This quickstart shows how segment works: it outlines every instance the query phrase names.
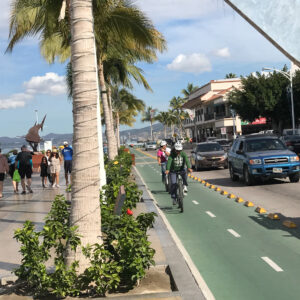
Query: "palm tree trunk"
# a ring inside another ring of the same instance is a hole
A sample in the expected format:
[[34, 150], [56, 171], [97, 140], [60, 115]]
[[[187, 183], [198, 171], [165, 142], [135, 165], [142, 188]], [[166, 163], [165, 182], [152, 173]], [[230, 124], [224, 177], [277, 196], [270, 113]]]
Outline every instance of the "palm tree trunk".
[[114, 132], [114, 128], [112, 123], [111, 114], [108, 101], [107, 91], [104, 76], [103, 64], [100, 58], [98, 62], [99, 69], [98, 73], [101, 92], [101, 96], [103, 107], [104, 116], [106, 129], [108, 146], [108, 157], [111, 161], [112, 160], [116, 157], [118, 153], [116, 140]]
[[120, 147], [120, 125], [119, 118], [119, 114], [120, 113], [116, 112], [116, 121], [115, 119], [116, 123], [116, 132], [117, 144], [119, 150]]
[[[70, 221], [72, 226], [78, 226], [77, 232], [81, 237], [82, 246], [102, 242], [99, 238], [101, 235], [101, 218], [99, 202], [99, 151], [97, 125], [97, 102], [99, 98], [97, 80], [97, 67], [95, 57], [96, 56], [93, 26], [92, 0], [72, 0], [71, 5], [71, 29], [72, 43], [71, 43], [73, 79], [73, 144], [74, 154], [73, 158], [72, 187], [72, 199]], [[79, 267], [78, 272], [81, 273], [89, 266], [89, 262], [82, 253], [81, 247], [77, 247], [76, 252], [72, 252], [69, 246], [66, 256], [66, 261], [69, 266], [75, 260], [79, 260]]]

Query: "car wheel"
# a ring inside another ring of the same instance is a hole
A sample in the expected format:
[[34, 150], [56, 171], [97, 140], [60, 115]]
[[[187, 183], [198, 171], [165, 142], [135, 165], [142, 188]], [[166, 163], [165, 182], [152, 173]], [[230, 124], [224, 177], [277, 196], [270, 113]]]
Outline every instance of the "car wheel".
[[231, 164], [229, 164], [229, 169], [230, 177], [232, 181], [236, 181], [240, 178], [235, 174], [234, 173], [233, 168]]
[[289, 178], [290, 182], [296, 183], [299, 182], [300, 176], [298, 171], [297, 173], [295, 173], [291, 175], [289, 175]]
[[248, 168], [245, 164], [243, 172], [244, 180], [245, 184], [249, 186], [252, 185], [253, 185], [254, 181], [252, 176], [249, 172]]

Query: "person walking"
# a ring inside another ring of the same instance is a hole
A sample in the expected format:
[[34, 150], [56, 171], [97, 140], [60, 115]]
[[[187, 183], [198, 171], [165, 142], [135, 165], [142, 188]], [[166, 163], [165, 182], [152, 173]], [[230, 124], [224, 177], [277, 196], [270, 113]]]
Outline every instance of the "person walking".
[[48, 170], [48, 162], [46, 157], [44, 156], [42, 159], [40, 166], [39, 165], [40, 176], [42, 180], [42, 187], [45, 188], [47, 184]]
[[2, 151], [0, 148], [0, 198], [3, 198], [3, 182], [5, 177], [5, 173], [8, 173], [9, 171], [9, 167], [8, 162], [6, 156], [5, 156], [1, 153]]
[[[71, 178], [72, 167], [72, 163], [73, 149], [70, 147], [69, 146], [67, 141], [65, 141], [64, 144], [64, 148], [61, 152], [64, 158], [64, 168], [65, 174], [66, 186], [70, 185], [68, 184], [70, 183], [71, 185], [72, 176]], [[70, 174], [70, 182], [68, 179], [68, 174]]]
[[[18, 170], [21, 178], [22, 194], [21, 192], [22, 195], [26, 194], [26, 186], [29, 193], [33, 193], [33, 192], [31, 188], [32, 179], [31, 181], [33, 163], [32, 165], [32, 156], [33, 152], [28, 151], [26, 144], [21, 147], [21, 152], [18, 153], [15, 162], [16, 167]], [[25, 176], [27, 180], [26, 185], [25, 183]]]
[[50, 169], [50, 163], [51, 151], [52, 150], [48, 149], [45, 154], [45, 158], [46, 156], [48, 166], [47, 171], [47, 175], [49, 182], [49, 187], [51, 187], [53, 183], [52, 179], [52, 175]]
[[52, 154], [51, 152], [50, 163], [50, 171], [52, 175], [52, 181], [53, 179], [52, 187], [60, 187], [59, 184], [60, 165], [61, 161], [57, 149], [53, 149]]
[[15, 163], [18, 152], [17, 150], [13, 150], [13, 152], [11, 156], [9, 158], [9, 173], [12, 180], [12, 184], [14, 189], [14, 193], [17, 194], [18, 194], [19, 190], [18, 191], [18, 187], [20, 180], [20, 176], [17, 174], [14, 173], [17, 172], [18, 174], [18, 171], [15, 166]]
[[167, 142], [165, 141], [161, 141], [159, 150], [157, 152], [157, 159], [158, 163], [161, 167], [162, 180], [163, 184], [165, 182], [165, 178], [166, 174], [165, 174], [167, 162], [167, 157], [165, 151], [167, 147]]

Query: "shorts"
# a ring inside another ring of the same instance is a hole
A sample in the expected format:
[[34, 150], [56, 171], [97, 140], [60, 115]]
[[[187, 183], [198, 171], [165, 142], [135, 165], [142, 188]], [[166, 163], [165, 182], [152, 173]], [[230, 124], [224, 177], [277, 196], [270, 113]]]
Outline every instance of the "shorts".
[[64, 169], [66, 174], [69, 173], [71, 174], [72, 170], [72, 160], [68, 160], [64, 161]]
[[18, 169], [21, 179], [24, 179], [26, 175], [27, 180], [28, 179], [30, 179], [32, 174], [32, 170], [31, 166], [27, 166], [29, 167], [23, 167], [19, 168], [19, 171]]
[[55, 174], [60, 172], [60, 165], [50, 165], [50, 170], [51, 174]]
[[15, 164], [11, 164], [9, 167], [9, 174], [12, 179], [13, 177], [13, 176], [15, 169]]
[[4, 181], [5, 174], [4, 173], [0, 173], [0, 181]]

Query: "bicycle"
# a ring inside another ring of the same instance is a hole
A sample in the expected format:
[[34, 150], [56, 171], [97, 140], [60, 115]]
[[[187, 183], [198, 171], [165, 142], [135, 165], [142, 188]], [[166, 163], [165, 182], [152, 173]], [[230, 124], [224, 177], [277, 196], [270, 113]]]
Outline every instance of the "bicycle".
[[165, 174], [164, 180], [165, 188], [166, 192], [169, 192], [170, 194], [171, 190], [171, 181], [169, 177], [169, 175]]
[[178, 203], [178, 205], [179, 209], [180, 208], [182, 214], [184, 210], [183, 201], [184, 196], [183, 187], [183, 180], [181, 174], [181, 172], [176, 172], [176, 199]]

